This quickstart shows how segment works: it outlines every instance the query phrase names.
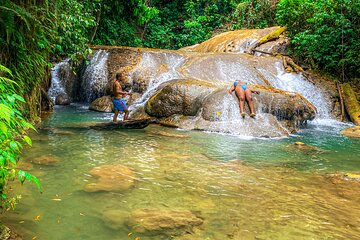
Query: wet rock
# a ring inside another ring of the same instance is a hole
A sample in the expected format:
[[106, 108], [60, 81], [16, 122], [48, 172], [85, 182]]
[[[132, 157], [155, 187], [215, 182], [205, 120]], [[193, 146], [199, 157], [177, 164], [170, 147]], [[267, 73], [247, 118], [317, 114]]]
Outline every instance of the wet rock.
[[30, 162], [34, 164], [43, 165], [47, 166], [56, 165], [61, 160], [57, 157], [52, 155], [43, 155], [38, 157], [37, 157], [27, 160]]
[[138, 233], [142, 233], [148, 235], [156, 235], [177, 236], [192, 232], [193, 228], [199, 226], [203, 224], [203, 220], [195, 215], [189, 211], [164, 210], [162, 209], [140, 209], [131, 213], [129, 217], [126, 221], [127, 226], [133, 231]]
[[85, 187], [85, 192], [96, 192], [100, 191], [117, 192], [121, 192], [126, 190], [133, 186], [135, 177], [133, 171], [127, 167], [122, 165], [103, 165], [98, 167], [94, 167], [89, 173], [94, 177], [97, 178], [97, 182], [87, 184]]
[[341, 135], [342, 134], [348, 137], [356, 138], [360, 138], [360, 126], [352, 126], [354, 127], [347, 128], [341, 131]]
[[63, 93], [61, 95], [60, 93], [57, 97], [56, 95], [55, 102], [55, 104], [58, 105], [68, 105], [72, 102], [71, 101], [67, 94]]
[[113, 110], [114, 104], [113, 106], [112, 98], [109, 96], [105, 96], [98, 98], [91, 103], [89, 107], [89, 109], [101, 112], [112, 112]]
[[209, 82], [190, 79], [182, 79], [180, 80], [176, 80], [170, 81], [160, 87], [160, 90], [155, 93], [150, 99], [147, 103], [146, 107], [146, 111], [150, 116], [159, 117], [166, 117], [170, 116], [174, 114], [181, 114], [187, 116], [192, 116], [196, 115], [197, 111], [201, 106], [203, 99], [211, 92], [216, 89], [215, 85]]

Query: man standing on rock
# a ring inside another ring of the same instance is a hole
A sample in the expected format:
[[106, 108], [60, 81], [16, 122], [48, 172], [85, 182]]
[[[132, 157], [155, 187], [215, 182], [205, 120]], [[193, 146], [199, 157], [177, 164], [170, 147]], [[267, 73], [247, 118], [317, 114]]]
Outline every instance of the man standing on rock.
[[125, 113], [124, 117], [124, 121], [128, 120], [129, 111], [125, 101], [123, 98], [127, 95], [132, 95], [132, 93], [123, 91], [120, 82], [123, 81], [124, 81], [124, 77], [122, 73], [116, 73], [116, 79], [114, 83], [113, 84], [113, 89], [114, 97], [113, 101], [115, 113], [113, 118], [113, 122], [117, 123], [117, 117], [119, 113], [119, 111], [123, 111]]

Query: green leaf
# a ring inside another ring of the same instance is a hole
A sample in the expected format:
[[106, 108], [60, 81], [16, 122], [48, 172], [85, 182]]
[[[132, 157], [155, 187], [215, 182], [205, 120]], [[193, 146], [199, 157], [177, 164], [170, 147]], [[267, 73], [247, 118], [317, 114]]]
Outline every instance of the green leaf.
[[24, 136], [23, 139], [29, 146], [32, 146], [32, 141], [30, 137], [26, 136]]
[[11, 141], [10, 144], [9, 143], [11, 149], [14, 150], [18, 150], [18, 145], [16, 141]]

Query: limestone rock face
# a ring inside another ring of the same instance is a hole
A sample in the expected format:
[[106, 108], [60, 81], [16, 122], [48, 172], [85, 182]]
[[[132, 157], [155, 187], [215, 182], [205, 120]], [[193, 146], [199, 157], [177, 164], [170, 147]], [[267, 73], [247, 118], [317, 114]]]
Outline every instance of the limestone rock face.
[[[245, 52], [250, 47], [268, 34], [275, 31], [281, 27], [270, 27], [272, 28], [260, 29], [252, 29], [238, 30], [226, 32], [218, 35], [206, 41], [195, 46], [188, 47], [181, 50], [187, 51], [206, 52], [222, 52], [241, 53]], [[282, 49], [281, 48], [288, 44], [285, 40], [275, 42], [268, 44], [267, 48], [262, 48], [263, 52], [264, 51], [272, 52], [272, 50]]]
[[87, 184], [85, 187], [85, 192], [96, 192], [100, 191], [117, 192], [121, 192], [126, 190], [133, 186], [135, 177], [133, 171], [127, 167], [122, 165], [103, 165], [98, 167], [94, 167], [90, 172], [93, 177], [97, 178], [97, 182]]
[[192, 116], [196, 115], [201, 105], [204, 98], [213, 91], [216, 87], [215, 85], [209, 82], [189, 79], [184, 80], [175, 80], [168, 82], [157, 92], [150, 99], [147, 103], [146, 109], [146, 113], [151, 116], [158, 117], [168, 117], [174, 114], [181, 114], [187, 116]]
[[160, 209], [140, 209], [131, 213], [131, 214], [127, 220], [126, 223], [131, 230], [136, 232], [141, 233], [148, 235], [156, 235], [177, 236], [182, 235], [188, 232], [192, 232], [194, 227], [199, 226], [203, 224], [203, 219], [199, 218], [189, 211], [164, 210]]
[[347, 128], [341, 131], [341, 135], [342, 134], [348, 137], [359, 138], [360, 138], [360, 126], [352, 126], [354, 127]]
[[[259, 95], [253, 93], [253, 99], [258, 116], [254, 119], [248, 117], [245, 119], [240, 118], [239, 102], [235, 94], [229, 94], [227, 87], [216, 85], [210, 82], [194, 80], [175, 80], [163, 85], [150, 99], [147, 104], [146, 111], [149, 115], [160, 119], [160, 123], [168, 126], [179, 127], [187, 129], [192, 129], [243, 134], [252, 136], [277, 137], [293, 132], [308, 120], [312, 120], [315, 116], [315, 107], [303, 97], [298, 94], [255, 85], [251, 87], [260, 91]], [[250, 114], [247, 104], [245, 104], [246, 113]]]
[[112, 112], [113, 108], [112, 98], [109, 96], [103, 96], [93, 101], [90, 105], [89, 109], [101, 112]]
[[67, 94], [63, 93], [64, 94], [59, 94], [55, 99], [55, 104], [58, 105], [68, 105], [72, 102], [71, 101]]

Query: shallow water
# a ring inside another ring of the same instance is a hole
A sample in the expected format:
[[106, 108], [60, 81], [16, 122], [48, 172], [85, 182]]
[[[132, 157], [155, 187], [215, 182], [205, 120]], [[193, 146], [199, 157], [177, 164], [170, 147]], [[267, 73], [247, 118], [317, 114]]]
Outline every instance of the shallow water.
[[[25, 151], [24, 162], [45, 155], [52, 155], [59, 158], [60, 162], [53, 166], [33, 165], [30, 171], [40, 179], [43, 189], [42, 195], [30, 184], [16, 188], [23, 198], [15, 211], [6, 213], [5, 223], [15, 226], [26, 239], [79, 239], [163, 239], [345, 239], [360, 239], [360, 181], [346, 180], [329, 175], [360, 172], [360, 140], [342, 137], [338, 131], [348, 126], [337, 122], [311, 123], [296, 135], [279, 139], [246, 139], [242, 137], [192, 131], [185, 131], [153, 125], [141, 130], [97, 131], [82, 127], [93, 121], [109, 121], [113, 115], [88, 111], [86, 106], [72, 105], [67, 107], [57, 107], [55, 113], [44, 122], [43, 129], [33, 136], [33, 147]], [[172, 236], [161, 231], [151, 236], [136, 231], [124, 223], [132, 211], [146, 208], [159, 210], [171, 210], [190, 211], [205, 221], [202, 225], [179, 236]], [[107, 192], [89, 193], [84, 191], [84, 185], [95, 180], [89, 174], [91, 168], [106, 164], [122, 164], [135, 172], [135, 186], [121, 193]], [[313, 149], [298, 149], [293, 144], [298, 140], [317, 148]], [[110, 210], [119, 210], [117, 216], [110, 220], [103, 215]]]

